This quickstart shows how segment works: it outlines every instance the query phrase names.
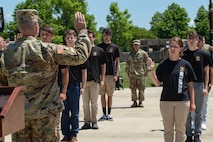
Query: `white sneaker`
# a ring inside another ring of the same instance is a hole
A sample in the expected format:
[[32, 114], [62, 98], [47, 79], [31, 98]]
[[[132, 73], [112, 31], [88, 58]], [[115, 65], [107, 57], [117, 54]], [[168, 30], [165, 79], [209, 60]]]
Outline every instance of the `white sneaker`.
[[207, 126], [206, 126], [205, 122], [202, 122], [201, 127], [202, 130], [207, 130]]
[[112, 121], [113, 119], [113, 118], [109, 113], [107, 116], [107, 120], [108, 120]]

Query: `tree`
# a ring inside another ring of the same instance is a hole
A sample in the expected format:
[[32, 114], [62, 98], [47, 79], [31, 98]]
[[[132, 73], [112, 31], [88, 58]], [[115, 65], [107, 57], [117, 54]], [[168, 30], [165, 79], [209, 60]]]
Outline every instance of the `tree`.
[[199, 34], [205, 37], [207, 42], [209, 42], [209, 34], [210, 28], [209, 13], [205, 8], [204, 6], [201, 6], [198, 10], [196, 18], [194, 20], [195, 25], [195, 29], [197, 32]]
[[190, 20], [187, 13], [185, 9], [180, 7], [178, 4], [174, 3], [172, 3], [172, 4], [168, 6], [167, 10], [166, 10], [162, 13], [160, 13], [158, 12], [154, 14], [150, 23], [151, 27], [151, 31], [152, 31], [160, 38], [170, 38], [174, 36], [178, 36], [185, 39], [188, 32], [189, 27], [188, 24]]
[[141, 28], [137, 26], [133, 26], [131, 30], [131, 31], [133, 35], [133, 39], [146, 39], [144, 38], [149, 39], [156, 39], [157, 37], [153, 32], [145, 29], [146, 28]]
[[87, 7], [88, 5], [86, 1], [84, 0], [50, 0], [51, 2], [52, 7], [50, 8], [52, 9], [55, 21], [55, 29], [59, 28], [58, 30], [58, 34], [61, 35], [63, 35], [65, 30], [70, 29], [74, 29], [74, 24], [73, 26], [74, 18], [74, 13], [77, 11], [81, 11], [84, 15], [85, 13], [85, 17], [87, 24], [87, 28], [93, 30], [95, 33], [96, 31], [96, 24], [94, 21], [94, 16], [92, 15], [87, 14]]
[[151, 31], [156, 35], [159, 37], [161, 37], [161, 35], [164, 31], [164, 27], [166, 27], [165, 23], [164, 22], [163, 14], [158, 12], [156, 12], [152, 18], [152, 19], [150, 23], [151, 27]]
[[131, 30], [133, 26], [132, 21], [128, 19], [132, 16], [128, 13], [128, 11], [126, 8], [123, 12], [119, 10], [118, 3], [116, 2], [112, 2], [110, 6], [110, 13], [111, 14], [107, 15], [106, 19], [108, 23], [108, 25], [111, 29], [113, 31], [112, 42], [116, 43], [120, 48], [121, 51], [128, 51], [132, 45], [133, 35], [133, 34], [131, 31]]
[[[80, 11], [85, 14], [85, 16], [87, 23], [87, 27], [95, 32], [96, 32], [96, 24], [94, 21], [94, 16], [92, 15], [87, 14], [87, 4], [86, 0], [35, 0], [25, 0], [27, 1], [18, 4], [15, 9], [14, 12], [13, 17], [14, 15], [14, 21], [8, 23], [9, 26], [6, 26], [10, 29], [9, 31], [14, 35], [18, 33], [18, 29], [13, 27], [17, 27], [15, 22], [15, 11], [19, 9], [37, 9], [39, 12], [39, 17], [43, 20], [42, 24], [46, 24], [51, 26], [54, 28], [55, 32], [54, 40], [52, 40], [56, 43], [62, 43], [63, 41], [63, 35], [66, 29], [74, 29], [73, 22], [74, 24], [74, 14], [76, 11]], [[5, 30], [6, 31], [9, 29]]]

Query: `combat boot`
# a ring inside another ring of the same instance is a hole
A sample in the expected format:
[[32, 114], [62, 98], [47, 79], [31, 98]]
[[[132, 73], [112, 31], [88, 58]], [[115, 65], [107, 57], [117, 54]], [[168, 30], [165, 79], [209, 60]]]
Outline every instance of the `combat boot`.
[[132, 107], [137, 107], [137, 102], [135, 100], [131, 106]]
[[139, 107], [144, 107], [143, 103], [142, 102], [141, 100], [139, 103]]

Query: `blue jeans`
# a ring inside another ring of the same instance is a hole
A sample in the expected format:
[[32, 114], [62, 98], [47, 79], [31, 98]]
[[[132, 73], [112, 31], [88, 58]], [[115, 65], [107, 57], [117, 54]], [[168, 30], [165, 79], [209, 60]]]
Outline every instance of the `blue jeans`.
[[79, 131], [79, 109], [80, 91], [80, 83], [76, 83], [72, 84], [69, 83], [67, 90], [67, 97], [65, 101], [63, 102], [64, 104], [64, 110], [62, 112], [61, 120], [61, 124], [62, 134], [65, 136], [70, 137], [77, 136], [77, 134]]
[[[196, 107], [195, 112], [195, 126], [194, 133], [195, 137], [197, 135], [201, 135], [201, 128], [200, 128], [202, 120], [202, 113], [204, 97], [203, 91], [204, 87], [204, 83], [197, 83], [193, 82], [195, 98], [195, 103]], [[193, 130], [192, 128], [191, 130], [191, 126], [192, 116], [190, 112], [188, 115], [186, 126], [186, 135], [188, 136], [192, 136]]]

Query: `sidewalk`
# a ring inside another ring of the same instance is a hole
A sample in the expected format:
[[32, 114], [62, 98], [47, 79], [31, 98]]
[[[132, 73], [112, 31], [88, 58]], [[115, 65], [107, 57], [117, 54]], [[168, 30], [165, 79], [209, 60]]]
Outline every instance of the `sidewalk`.
[[[150, 87], [145, 89], [145, 95], [144, 108], [136, 107], [138, 108], [130, 108], [131, 103], [132, 105], [130, 93], [130, 89], [116, 90], [113, 98], [113, 102], [112, 115], [115, 121], [102, 121], [98, 122], [99, 130], [80, 130], [78, 137], [78, 142], [139, 142], [164, 142], [163, 135], [163, 129], [162, 120], [159, 108], [159, 100], [162, 87]], [[213, 90], [209, 97], [208, 108], [207, 125], [208, 129], [203, 132], [201, 138], [202, 142], [212, 142], [213, 138]], [[81, 98], [80, 107], [80, 120], [79, 125], [80, 129], [83, 124], [84, 124], [83, 119], [82, 100]], [[102, 112], [100, 100], [99, 96], [99, 103], [98, 118], [102, 116]], [[10, 142], [10, 135], [6, 137], [5, 142]], [[61, 134], [61, 138], [63, 137]]]

